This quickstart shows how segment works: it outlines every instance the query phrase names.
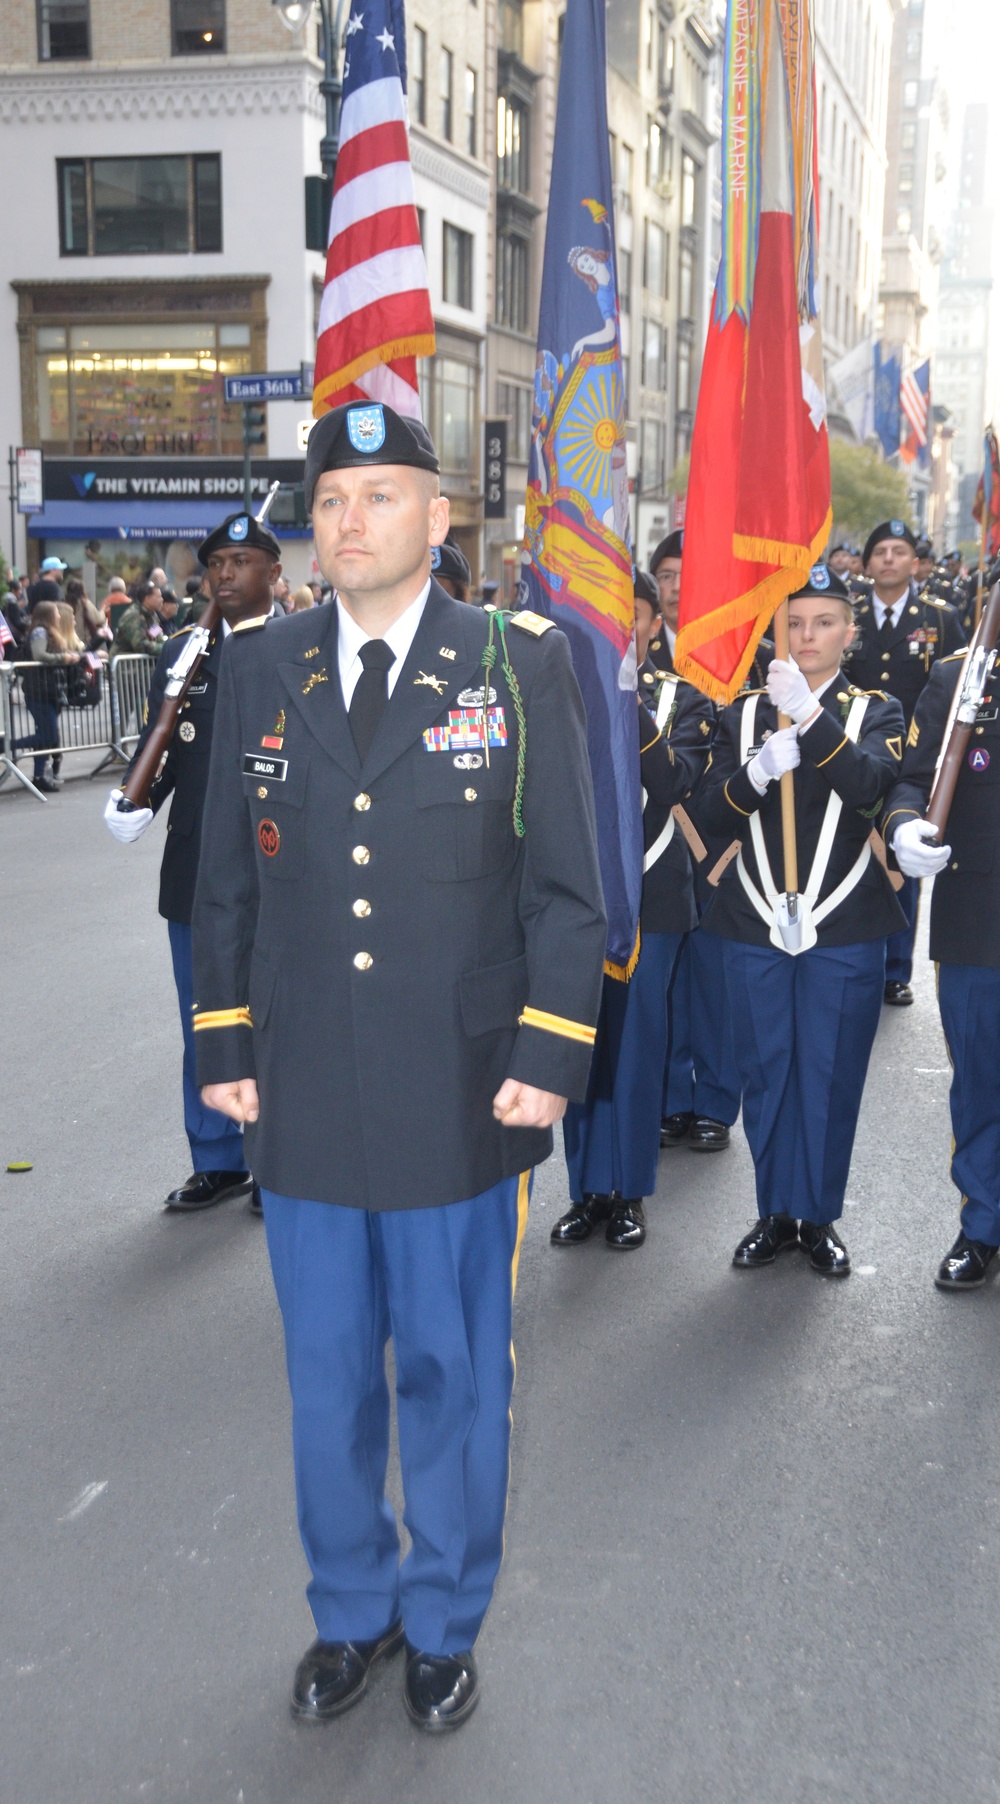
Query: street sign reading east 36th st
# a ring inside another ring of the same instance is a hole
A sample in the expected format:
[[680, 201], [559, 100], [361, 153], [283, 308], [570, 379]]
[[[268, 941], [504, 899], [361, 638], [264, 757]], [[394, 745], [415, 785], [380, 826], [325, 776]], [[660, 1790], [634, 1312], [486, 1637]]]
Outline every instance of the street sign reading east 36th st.
[[286, 400], [300, 400], [312, 392], [304, 387], [301, 370], [266, 374], [252, 374], [224, 377], [224, 392], [226, 404], [253, 403]]

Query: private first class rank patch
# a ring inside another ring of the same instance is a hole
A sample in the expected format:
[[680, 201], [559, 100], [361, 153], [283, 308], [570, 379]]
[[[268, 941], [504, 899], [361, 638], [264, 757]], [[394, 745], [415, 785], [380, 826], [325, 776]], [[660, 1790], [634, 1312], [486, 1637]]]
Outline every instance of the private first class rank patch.
[[[474, 708], [460, 708], [448, 711], [447, 724], [430, 727], [423, 734], [425, 749], [431, 752], [459, 752], [481, 750], [484, 744], [482, 711]], [[489, 747], [507, 747], [507, 731], [503, 706], [497, 706], [488, 710]]]

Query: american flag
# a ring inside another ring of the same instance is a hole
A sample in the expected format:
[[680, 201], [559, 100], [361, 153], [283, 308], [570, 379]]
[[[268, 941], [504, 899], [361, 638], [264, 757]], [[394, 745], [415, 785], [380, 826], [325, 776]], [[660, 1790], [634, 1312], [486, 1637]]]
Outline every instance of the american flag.
[[435, 331], [414, 197], [405, 100], [405, 23], [402, 0], [353, 0], [347, 24], [339, 151], [334, 183], [324, 292], [321, 306], [313, 394], [315, 417], [349, 400], [375, 399], [389, 404], [400, 414], [421, 418], [415, 359], [435, 352]]
[[900, 406], [909, 428], [900, 445], [900, 454], [905, 462], [912, 462], [922, 453], [921, 461], [925, 463], [928, 438], [930, 399], [929, 395], [930, 375], [929, 358], [921, 366], [903, 376], [900, 386]]
[[6, 655], [3, 648], [9, 645], [15, 645], [16, 641], [1, 608], [0, 610], [0, 659]]

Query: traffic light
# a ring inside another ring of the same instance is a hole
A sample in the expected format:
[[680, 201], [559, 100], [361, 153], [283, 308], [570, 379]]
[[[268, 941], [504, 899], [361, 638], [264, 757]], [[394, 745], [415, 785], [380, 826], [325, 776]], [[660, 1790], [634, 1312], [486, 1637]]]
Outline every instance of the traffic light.
[[263, 445], [266, 441], [266, 411], [264, 406], [256, 404], [245, 404], [243, 409], [244, 417], [243, 437], [245, 446]]
[[305, 527], [307, 520], [304, 498], [304, 489], [302, 484], [295, 485], [282, 485], [276, 495], [270, 511], [269, 518], [272, 524], [294, 527]]

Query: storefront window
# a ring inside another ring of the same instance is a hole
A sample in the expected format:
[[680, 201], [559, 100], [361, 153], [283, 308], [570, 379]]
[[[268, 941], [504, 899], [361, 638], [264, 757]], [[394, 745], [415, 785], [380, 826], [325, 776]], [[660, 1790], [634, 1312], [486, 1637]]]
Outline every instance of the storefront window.
[[439, 355], [419, 366], [420, 389], [423, 415], [437, 447], [443, 473], [460, 473], [467, 480], [474, 479], [477, 466], [476, 439], [476, 405], [478, 386], [478, 371], [476, 365]]
[[37, 328], [36, 340], [39, 423], [42, 446], [50, 455], [117, 456], [156, 455], [238, 456], [242, 449], [241, 409], [223, 405], [222, 377], [250, 369], [250, 325], [211, 322], [187, 324], [127, 324]]

